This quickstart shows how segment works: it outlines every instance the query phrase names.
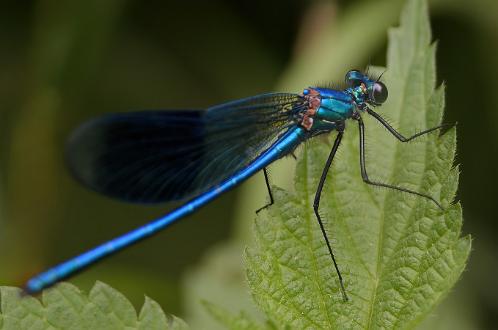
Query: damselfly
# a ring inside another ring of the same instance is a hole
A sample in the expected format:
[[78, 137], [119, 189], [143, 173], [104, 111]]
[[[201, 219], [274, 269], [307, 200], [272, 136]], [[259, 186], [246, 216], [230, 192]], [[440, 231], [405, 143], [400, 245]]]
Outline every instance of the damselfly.
[[316, 136], [337, 130], [336, 138], [324, 167], [315, 195], [313, 207], [315, 215], [339, 280], [344, 299], [348, 300], [342, 277], [319, 212], [321, 194], [327, 174], [342, 139], [346, 120], [351, 119], [358, 123], [359, 131], [361, 177], [366, 184], [393, 189], [428, 199], [441, 208], [440, 204], [429, 195], [405, 188], [371, 180], [367, 174], [365, 162], [365, 140], [362, 116], [365, 112], [372, 116], [400, 141], [405, 142], [441, 128], [440, 126], [425, 130], [410, 137], [404, 137], [372, 109], [386, 102], [388, 89], [381, 81], [356, 70], [346, 73], [346, 88], [342, 90], [313, 87], [305, 89], [301, 94], [287, 93], [269, 93], [230, 102], [203, 110], [165, 111], [149, 111], [107, 115], [88, 122], [75, 131], [68, 144], [67, 154], [70, 168], [77, 179], [90, 188], [106, 195], [132, 202], [152, 203], [188, 199], [184, 204], [162, 217], [73, 258], [38, 275], [28, 281], [25, 288], [27, 293], [36, 293], [64, 279], [102, 259], [162, 230], [174, 222], [192, 213], [222, 194], [232, 189], [259, 171], [263, 170], [271, 202], [258, 211], [274, 204], [266, 169], [273, 162], [292, 153], [303, 142]]

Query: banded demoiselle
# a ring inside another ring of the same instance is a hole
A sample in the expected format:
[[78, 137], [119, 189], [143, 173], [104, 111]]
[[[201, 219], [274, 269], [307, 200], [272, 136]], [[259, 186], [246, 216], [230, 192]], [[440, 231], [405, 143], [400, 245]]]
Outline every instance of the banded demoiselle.
[[165, 111], [148, 111], [106, 115], [85, 123], [74, 132], [68, 143], [67, 156], [72, 173], [83, 184], [100, 193], [129, 202], [153, 203], [180, 200], [187, 200], [184, 204], [162, 217], [103, 244], [37, 275], [28, 281], [25, 287], [26, 293], [36, 293], [64, 279], [104, 258], [156, 233], [197, 210], [222, 194], [232, 189], [259, 171], [263, 170], [271, 202], [258, 211], [274, 204], [266, 169], [274, 161], [291, 154], [302, 142], [322, 134], [337, 131], [337, 135], [323, 170], [315, 195], [313, 209], [337, 275], [344, 299], [348, 299], [341, 274], [319, 212], [321, 194], [329, 169], [343, 137], [346, 121], [350, 119], [358, 122], [361, 177], [366, 184], [393, 189], [427, 199], [442, 208], [432, 196], [405, 188], [371, 180], [367, 173], [365, 161], [365, 143], [363, 113], [371, 115], [402, 143], [441, 128], [437, 126], [406, 138], [372, 109], [383, 104], [388, 96], [387, 87], [381, 81], [357, 70], [351, 70], [345, 75], [346, 88], [342, 90], [316, 87], [306, 88], [301, 94], [289, 93], [269, 93], [230, 102], [203, 110]]

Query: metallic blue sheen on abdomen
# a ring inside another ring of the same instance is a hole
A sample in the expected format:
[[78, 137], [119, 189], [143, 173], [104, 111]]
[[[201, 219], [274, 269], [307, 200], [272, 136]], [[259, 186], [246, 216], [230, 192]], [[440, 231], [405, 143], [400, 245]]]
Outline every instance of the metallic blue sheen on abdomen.
[[191, 200], [175, 210], [145, 226], [141, 227], [105, 243], [77, 257], [48, 270], [31, 279], [26, 286], [26, 290], [30, 293], [38, 292], [43, 288], [61, 280], [72, 274], [76, 271], [85, 267], [123, 248], [139, 241], [158, 232], [178, 220], [192, 213], [219, 196], [223, 193], [232, 189], [265, 167], [282, 157], [292, 152], [299, 144], [305, 140], [307, 136], [305, 130], [299, 126], [294, 126], [284, 133], [277, 141], [245, 168], [223, 182]]

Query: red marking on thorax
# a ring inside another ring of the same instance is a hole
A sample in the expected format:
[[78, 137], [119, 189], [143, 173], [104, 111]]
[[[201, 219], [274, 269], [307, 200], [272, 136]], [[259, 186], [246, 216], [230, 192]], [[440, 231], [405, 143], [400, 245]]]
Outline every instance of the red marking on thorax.
[[302, 119], [300, 123], [306, 130], [310, 130], [313, 124], [313, 118], [321, 104], [321, 96], [319, 92], [315, 89], [309, 88], [308, 90], [308, 94], [302, 95], [306, 101], [308, 107], [304, 113]]

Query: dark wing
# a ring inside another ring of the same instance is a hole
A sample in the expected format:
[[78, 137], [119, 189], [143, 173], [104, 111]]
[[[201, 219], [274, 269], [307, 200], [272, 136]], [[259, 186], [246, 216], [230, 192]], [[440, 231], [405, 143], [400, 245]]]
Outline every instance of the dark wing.
[[182, 199], [202, 192], [226, 179], [244, 167], [268, 147], [290, 126], [294, 124], [294, 115], [304, 107], [301, 97], [295, 94], [274, 93], [261, 95], [224, 104], [204, 110], [166, 111], [147, 111], [106, 115], [88, 122], [77, 129], [68, 142], [66, 154], [69, 166], [74, 176], [85, 185], [96, 191], [112, 197], [132, 202], [153, 203]]

